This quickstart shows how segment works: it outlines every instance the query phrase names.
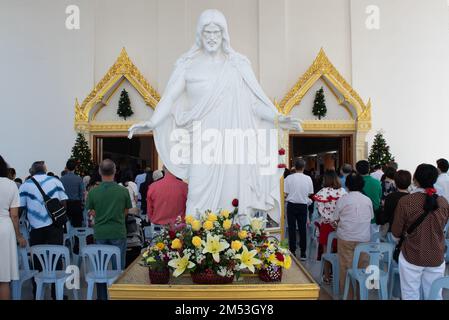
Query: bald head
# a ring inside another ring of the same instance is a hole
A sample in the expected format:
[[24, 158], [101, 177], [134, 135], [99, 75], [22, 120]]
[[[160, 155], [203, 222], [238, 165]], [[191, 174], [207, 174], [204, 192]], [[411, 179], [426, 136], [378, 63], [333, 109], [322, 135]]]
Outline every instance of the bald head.
[[115, 164], [112, 160], [108, 159], [104, 159], [100, 164], [99, 168], [99, 172], [102, 177], [114, 177], [114, 176], [116, 172], [116, 168]]

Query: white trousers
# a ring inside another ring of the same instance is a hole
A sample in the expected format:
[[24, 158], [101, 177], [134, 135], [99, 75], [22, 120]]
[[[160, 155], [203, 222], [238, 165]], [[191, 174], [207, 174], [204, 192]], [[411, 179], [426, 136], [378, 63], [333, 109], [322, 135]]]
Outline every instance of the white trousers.
[[[445, 266], [445, 261], [439, 267], [423, 267], [414, 265], [408, 262], [404, 257], [402, 253], [400, 253], [399, 260], [399, 270], [402, 300], [420, 300], [421, 286], [423, 290], [424, 295], [423, 299], [428, 299], [432, 283], [437, 279], [444, 276]], [[441, 293], [440, 291], [438, 300], [442, 299]]]

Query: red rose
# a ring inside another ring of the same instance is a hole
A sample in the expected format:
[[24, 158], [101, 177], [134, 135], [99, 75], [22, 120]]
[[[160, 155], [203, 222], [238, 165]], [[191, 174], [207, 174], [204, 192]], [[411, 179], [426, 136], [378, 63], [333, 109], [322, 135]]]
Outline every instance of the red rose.
[[170, 230], [169, 232], [169, 236], [171, 240], [175, 239], [176, 237], [176, 233], [174, 231]]
[[285, 155], [286, 152], [284, 148], [280, 148], [282, 149], [279, 149], [278, 153], [280, 154], [278, 155]]
[[281, 253], [277, 252], [275, 255], [277, 260], [281, 262], [285, 261], [284, 260], [284, 257]]
[[278, 168], [281, 169], [285, 169], [286, 168], [286, 164], [278, 164]]
[[232, 204], [234, 207], [238, 207], [239, 203], [238, 199], [234, 199], [232, 202]]

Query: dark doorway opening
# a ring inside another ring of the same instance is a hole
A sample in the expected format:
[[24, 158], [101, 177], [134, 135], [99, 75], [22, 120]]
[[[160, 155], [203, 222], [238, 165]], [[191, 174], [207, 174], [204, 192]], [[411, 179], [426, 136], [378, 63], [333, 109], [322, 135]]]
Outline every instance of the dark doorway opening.
[[353, 154], [352, 135], [294, 135], [290, 136], [289, 161], [290, 167], [294, 167], [294, 159], [301, 157], [306, 161], [306, 170], [310, 171], [314, 171], [319, 175], [323, 173], [326, 169], [338, 169], [343, 163], [353, 163]]
[[133, 172], [137, 172], [149, 166], [153, 170], [157, 170], [157, 157], [158, 159], [153, 137], [152, 135], [133, 136], [133, 139], [129, 139], [125, 136], [94, 136], [94, 153], [96, 162], [98, 163], [107, 158], [113, 160], [120, 169], [121, 170], [132, 170]]

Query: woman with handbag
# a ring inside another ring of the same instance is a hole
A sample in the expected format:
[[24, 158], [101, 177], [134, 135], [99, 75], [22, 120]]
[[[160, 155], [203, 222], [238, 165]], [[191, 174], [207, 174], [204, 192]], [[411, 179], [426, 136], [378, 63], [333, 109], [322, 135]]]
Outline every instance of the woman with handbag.
[[449, 204], [445, 198], [437, 195], [434, 185], [438, 177], [438, 170], [430, 164], [422, 164], [417, 167], [413, 179], [417, 188], [412, 194], [401, 197], [395, 211], [392, 229], [393, 236], [401, 239], [396, 250], [396, 254], [400, 251], [398, 260], [402, 300], [419, 300], [421, 285], [424, 293], [424, 300], [428, 298], [433, 281], [444, 276], [445, 266], [445, 240], [444, 229], [449, 216]]

